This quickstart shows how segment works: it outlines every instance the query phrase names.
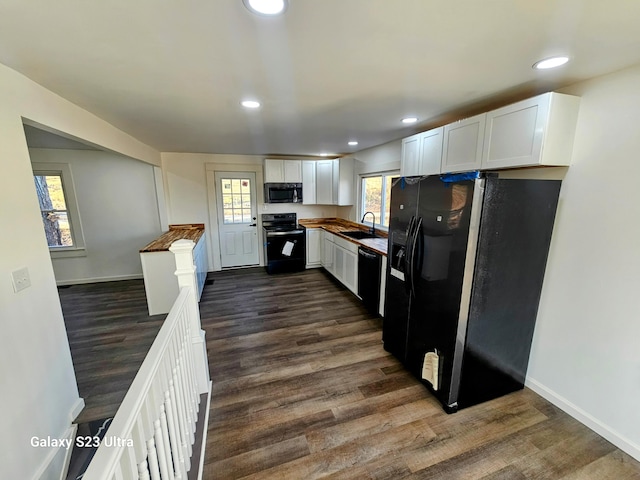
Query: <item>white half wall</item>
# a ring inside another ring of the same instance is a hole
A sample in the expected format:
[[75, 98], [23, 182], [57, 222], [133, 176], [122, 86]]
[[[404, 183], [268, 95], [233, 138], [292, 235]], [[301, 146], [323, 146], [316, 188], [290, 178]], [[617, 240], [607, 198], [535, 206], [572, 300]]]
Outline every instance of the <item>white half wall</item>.
[[143, 278], [139, 250], [162, 233], [156, 193], [154, 166], [115, 153], [85, 150], [29, 149], [32, 163], [68, 163], [71, 168], [85, 242], [86, 256], [67, 258], [53, 258], [53, 264], [56, 280], [59, 285], [134, 278]]
[[562, 91], [582, 97], [572, 163], [564, 178], [543, 288], [528, 373], [527, 385], [565, 410], [640, 461], [640, 305], [637, 298], [640, 291], [640, 160], [640, 135], [637, 130], [640, 120], [640, 68], [633, 68], [578, 84]]
[[[169, 223], [204, 223], [207, 235], [207, 245], [210, 271], [220, 270], [219, 248], [216, 253], [215, 247], [218, 243], [218, 234], [216, 226], [210, 221], [211, 215], [217, 216], [215, 204], [209, 204], [206, 169], [207, 164], [221, 164], [228, 165], [228, 171], [234, 171], [234, 166], [241, 165], [252, 165], [262, 168], [264, 157], [260, 156], [211, 154], [162, 153], [162, 166], [165, 183], [165, 192]], [[258, 215], [265, 213], [275, 213], [296, 212], [299, 218], [337, 217], [337, 207], [329, 205], [264, 204], [263, 197], [263, 185], [257, 185]]]
[[[51, 261], [44, 237], [28, 150], [23, 127], [23, 118], [59, 130], [77, 138], [85, 138], [110, 150], [152, 163], [159, 163], [159, 153], [93, 115], [47, 90], [7, 67], [0, 65], [0, 159], [4, 179], [0, 193], [0, 219], [3, 229], [0, 238], [0, 369], [0, 446], [2, 457], [0, 464], [0, 479], [26, 479], [43, 478], [59, 478], [60, 472], [56, 472], [58, 453], [55, 449], [31, 446], [31, 437], [64, 439], [78, 410], [80, 401]], [[25, 267], [29, 270], [31, 286], [17, 293], [12, 288], [11, 272]]]

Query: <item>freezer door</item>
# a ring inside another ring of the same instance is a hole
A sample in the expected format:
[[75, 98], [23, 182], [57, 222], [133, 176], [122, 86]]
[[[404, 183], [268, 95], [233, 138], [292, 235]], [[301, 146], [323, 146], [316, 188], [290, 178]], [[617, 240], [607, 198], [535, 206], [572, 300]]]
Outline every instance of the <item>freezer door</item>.
[[[421, 181], [417, 216], [421, 223], [418, 252], [413, 260], [417, 271], [414, 275], [415, 298], [412, 302], [407, 333], [408, 340], [406, 366], [421, 379], [425, 355], [430, 352], [438, 353], [438, 390], [432, 389], [436, 395], [446, 407], [451, 403], [452, 381], [460, 366], [456, 364], [456, 351], [462, 352], [458, 329], [461, 310], [461, 303], [469, 246], [471, 220], [474, 203], [477, 199], [476, 183], [484, 180], [468, 180], [452, 183], [445, 183], [438, 177], [429, 177]], [[475, 250], [470, 260], [473, 267]], [[424, 383], [431, 388], [431, 382]]]
[[419, 186], [419, 178], [400, 178], [393, 184], [391, 192], [391, 199], [387, 270], [386, 271], [385, 310], [383, 324], [383, 338], [384, 348], [395, 355], [399, 359], [404, 361], [406, 357], [407, 327], [409, 312], [409, 303], [410, 297], [405, 269], [406, 269], [408, 231], [410, 226], [415, 218], [418, 200]]

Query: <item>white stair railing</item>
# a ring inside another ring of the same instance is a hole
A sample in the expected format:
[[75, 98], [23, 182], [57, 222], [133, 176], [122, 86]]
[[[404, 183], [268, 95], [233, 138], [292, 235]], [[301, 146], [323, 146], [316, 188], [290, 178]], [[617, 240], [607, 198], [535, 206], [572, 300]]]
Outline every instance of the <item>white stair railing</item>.
[[191, 463], [201, 394], [210, 392], [210, 385], [204, 333], [201, 329], [192, 251], [195, 244], [189, 240], [178, 240], [169, 248], [175, 255], [180, 293], [162, 326], [88, 468], [82, 480], [187, 480], [187, 473], [194, 467]]

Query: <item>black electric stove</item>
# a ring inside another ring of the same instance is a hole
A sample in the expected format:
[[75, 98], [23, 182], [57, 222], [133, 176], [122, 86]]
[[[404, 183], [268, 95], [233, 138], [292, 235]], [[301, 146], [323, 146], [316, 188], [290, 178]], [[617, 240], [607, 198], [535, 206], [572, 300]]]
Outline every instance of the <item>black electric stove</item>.
[[269, 274], [283, 272], [300, 271], [305, 269], [305, 259], [306, 255], [305, 238], [305, 229], [297, 224], [297, 213], [282, 213], [278, 214], [262, 214], [261, 218], [262, 222], [264, 237], [265, 268]]

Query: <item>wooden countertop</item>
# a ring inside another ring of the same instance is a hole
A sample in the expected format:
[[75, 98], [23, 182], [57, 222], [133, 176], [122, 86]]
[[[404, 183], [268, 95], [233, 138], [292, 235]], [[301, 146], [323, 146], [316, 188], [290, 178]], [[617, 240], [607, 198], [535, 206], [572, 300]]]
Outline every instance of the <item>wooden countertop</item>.
[[165, 232], [159, 237], [148, 244], [140, 250], [140, 253], [168, 251], [172, 243], [178, 240], [183, 239], [191, 240], [197, 243], [204, 233], [204, 224], [174, 224], [169, 226], [169, 231]]
[[340, 218], [312, 218], [298, 220], [298, 224], [307, 228], [320, 228], [329, 232], [337, 235], [355, 244], [364, 246], [382, 255], [387, 255], [387, 232], [376, 229], [376, 233], [380, 238], [364, 239], [358, 240], [341, 234], [346, 231], [362, 230], [366, 232], [370, 230], [368, 226]]

